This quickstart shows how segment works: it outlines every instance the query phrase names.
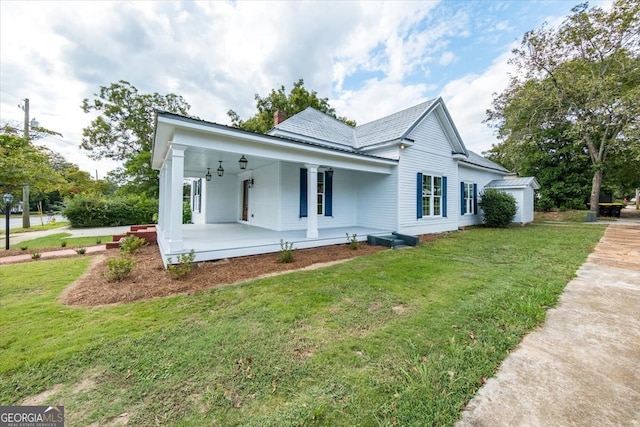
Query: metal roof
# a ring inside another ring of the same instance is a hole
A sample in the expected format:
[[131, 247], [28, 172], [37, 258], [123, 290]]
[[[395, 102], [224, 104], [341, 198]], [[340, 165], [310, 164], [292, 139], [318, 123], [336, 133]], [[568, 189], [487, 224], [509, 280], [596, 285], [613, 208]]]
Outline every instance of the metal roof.
[[488, 183], [484, 188], [523, 188], [529, 186], [536, 190], [540, 188], [540, 186], [535, 177], [522, 177], [518, 178], [494, 180]]
[[474, 152], [468, 150], [468, 157], [465, 159], [461, 159], [461, 162], [467, 163], [478, 166], [490, 169], [493, 169], [501, 172], [508, 173], [509, 171], [500, 165]]

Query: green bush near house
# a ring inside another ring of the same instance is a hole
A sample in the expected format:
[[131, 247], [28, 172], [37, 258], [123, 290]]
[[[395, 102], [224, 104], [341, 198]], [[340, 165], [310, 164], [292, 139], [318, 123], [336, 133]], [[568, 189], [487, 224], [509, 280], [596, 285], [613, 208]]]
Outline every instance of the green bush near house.
[[[187, 202], [183, 202], [183, 208], [182, 223], [185, 224], [191, 224], [192, 222], [192, 213], [190, 204]], [[154, 222], [157, 223], [157, 220]]]
[[484, 213], [483, 222], [485, 226], [496, 228], [507, 227], [512, 221], [517, 211], [516, 199], [510, 194], [494, 189], [488, 189], [483, 192], [481, 201], [478, 202]]
[[72, 227], [98, 227], [117, 226], [152, 223], [154, 214], [158, 212], [158, 200], [139, 195], [130, 195], [118, 197], [107, 197], [90, 194], [80, 194], [66, 200], [63, 214], [69, 221]]

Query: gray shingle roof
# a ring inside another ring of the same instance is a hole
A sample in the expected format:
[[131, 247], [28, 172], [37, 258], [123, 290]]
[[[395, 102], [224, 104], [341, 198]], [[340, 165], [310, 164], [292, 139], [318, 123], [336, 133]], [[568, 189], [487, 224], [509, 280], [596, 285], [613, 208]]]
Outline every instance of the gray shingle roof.
[[395, 140], [407, 135], [407, 132], [428, 109], [434, 103], [435, 99], [433, 99], [371, 122], [356, 127], [357, 144], [357, 148], [369, 146], [378, 143]]
[[492, 162], [492, 161], [469, 150], [468, 151], [468, 159], [462, 159], [461, 162], [468, 163], [474, 165], [496, 170], [502, 172], [508, 173], [509, 171], [500, 165], [496, 163]]
[[275, 129], [307, 136], [313, 138], [354, 147], [354, 128], [338, 120], [311, 107], [307, 107], [306, 109], [277, 125]]
[[539, 190], [540, 186], [535, 177], [522, 177], [520, 178], [506, 179], [494, 180], [488, 183], [485, 187], [488, 188], [520, 188], [529, 186]]
[[380, 143], [399, 139], [407, 134], [417, 122], [427, 111], [435, 101], [435, 99], [414, 106], [393, 114], [353, 128], [334, 118], [309, 107], [274, 127], [269, 133], [278, 135], [278, 131], [289, 132], [321, 140], [347, 145], [354, 148], [361, 148]]

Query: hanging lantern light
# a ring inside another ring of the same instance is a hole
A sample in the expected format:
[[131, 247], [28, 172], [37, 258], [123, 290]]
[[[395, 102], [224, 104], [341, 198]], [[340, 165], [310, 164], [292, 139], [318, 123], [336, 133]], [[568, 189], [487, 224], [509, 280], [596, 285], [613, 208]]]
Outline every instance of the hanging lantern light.
[[248, 161], [243, 154], [239, 161], [239, 165], [241, 170], [245, 170], [247, 167]]
[[222, 166], [222, 161], [219, 161], [219, 167], [217, 169], [217, 174], [220, 178], [221, 177], [224, 175], [224, 170]]
[[207, 172], [205, 176], [206, 180], [207, 181], [211, 181], [212, 176], [210, 172], [210, 168], [207, 168]]

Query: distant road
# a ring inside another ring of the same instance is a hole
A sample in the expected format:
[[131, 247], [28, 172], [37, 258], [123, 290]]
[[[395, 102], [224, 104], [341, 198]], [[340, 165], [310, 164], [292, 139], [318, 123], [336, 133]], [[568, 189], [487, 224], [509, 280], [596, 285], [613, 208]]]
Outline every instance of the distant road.
[[[10, 216], [10, 229], [22, 227], [22, 216], [19, 214], [15, 214]], [[30, 225], [32, 226], [41, 225], [42, 223], [46, 224], [48, 219], [48, 215], [43, 215], [42, 222], [40, 216], [36, 215], [30, 215]], [[4, 213], [2, 213], [0, 223], [0, 230], [2, 230], [3, 237], [6, 225], [6, 217]], [[60, 215], [55, 215], [54, 217], [56, 221], [61, 221], [65, 219]]]

